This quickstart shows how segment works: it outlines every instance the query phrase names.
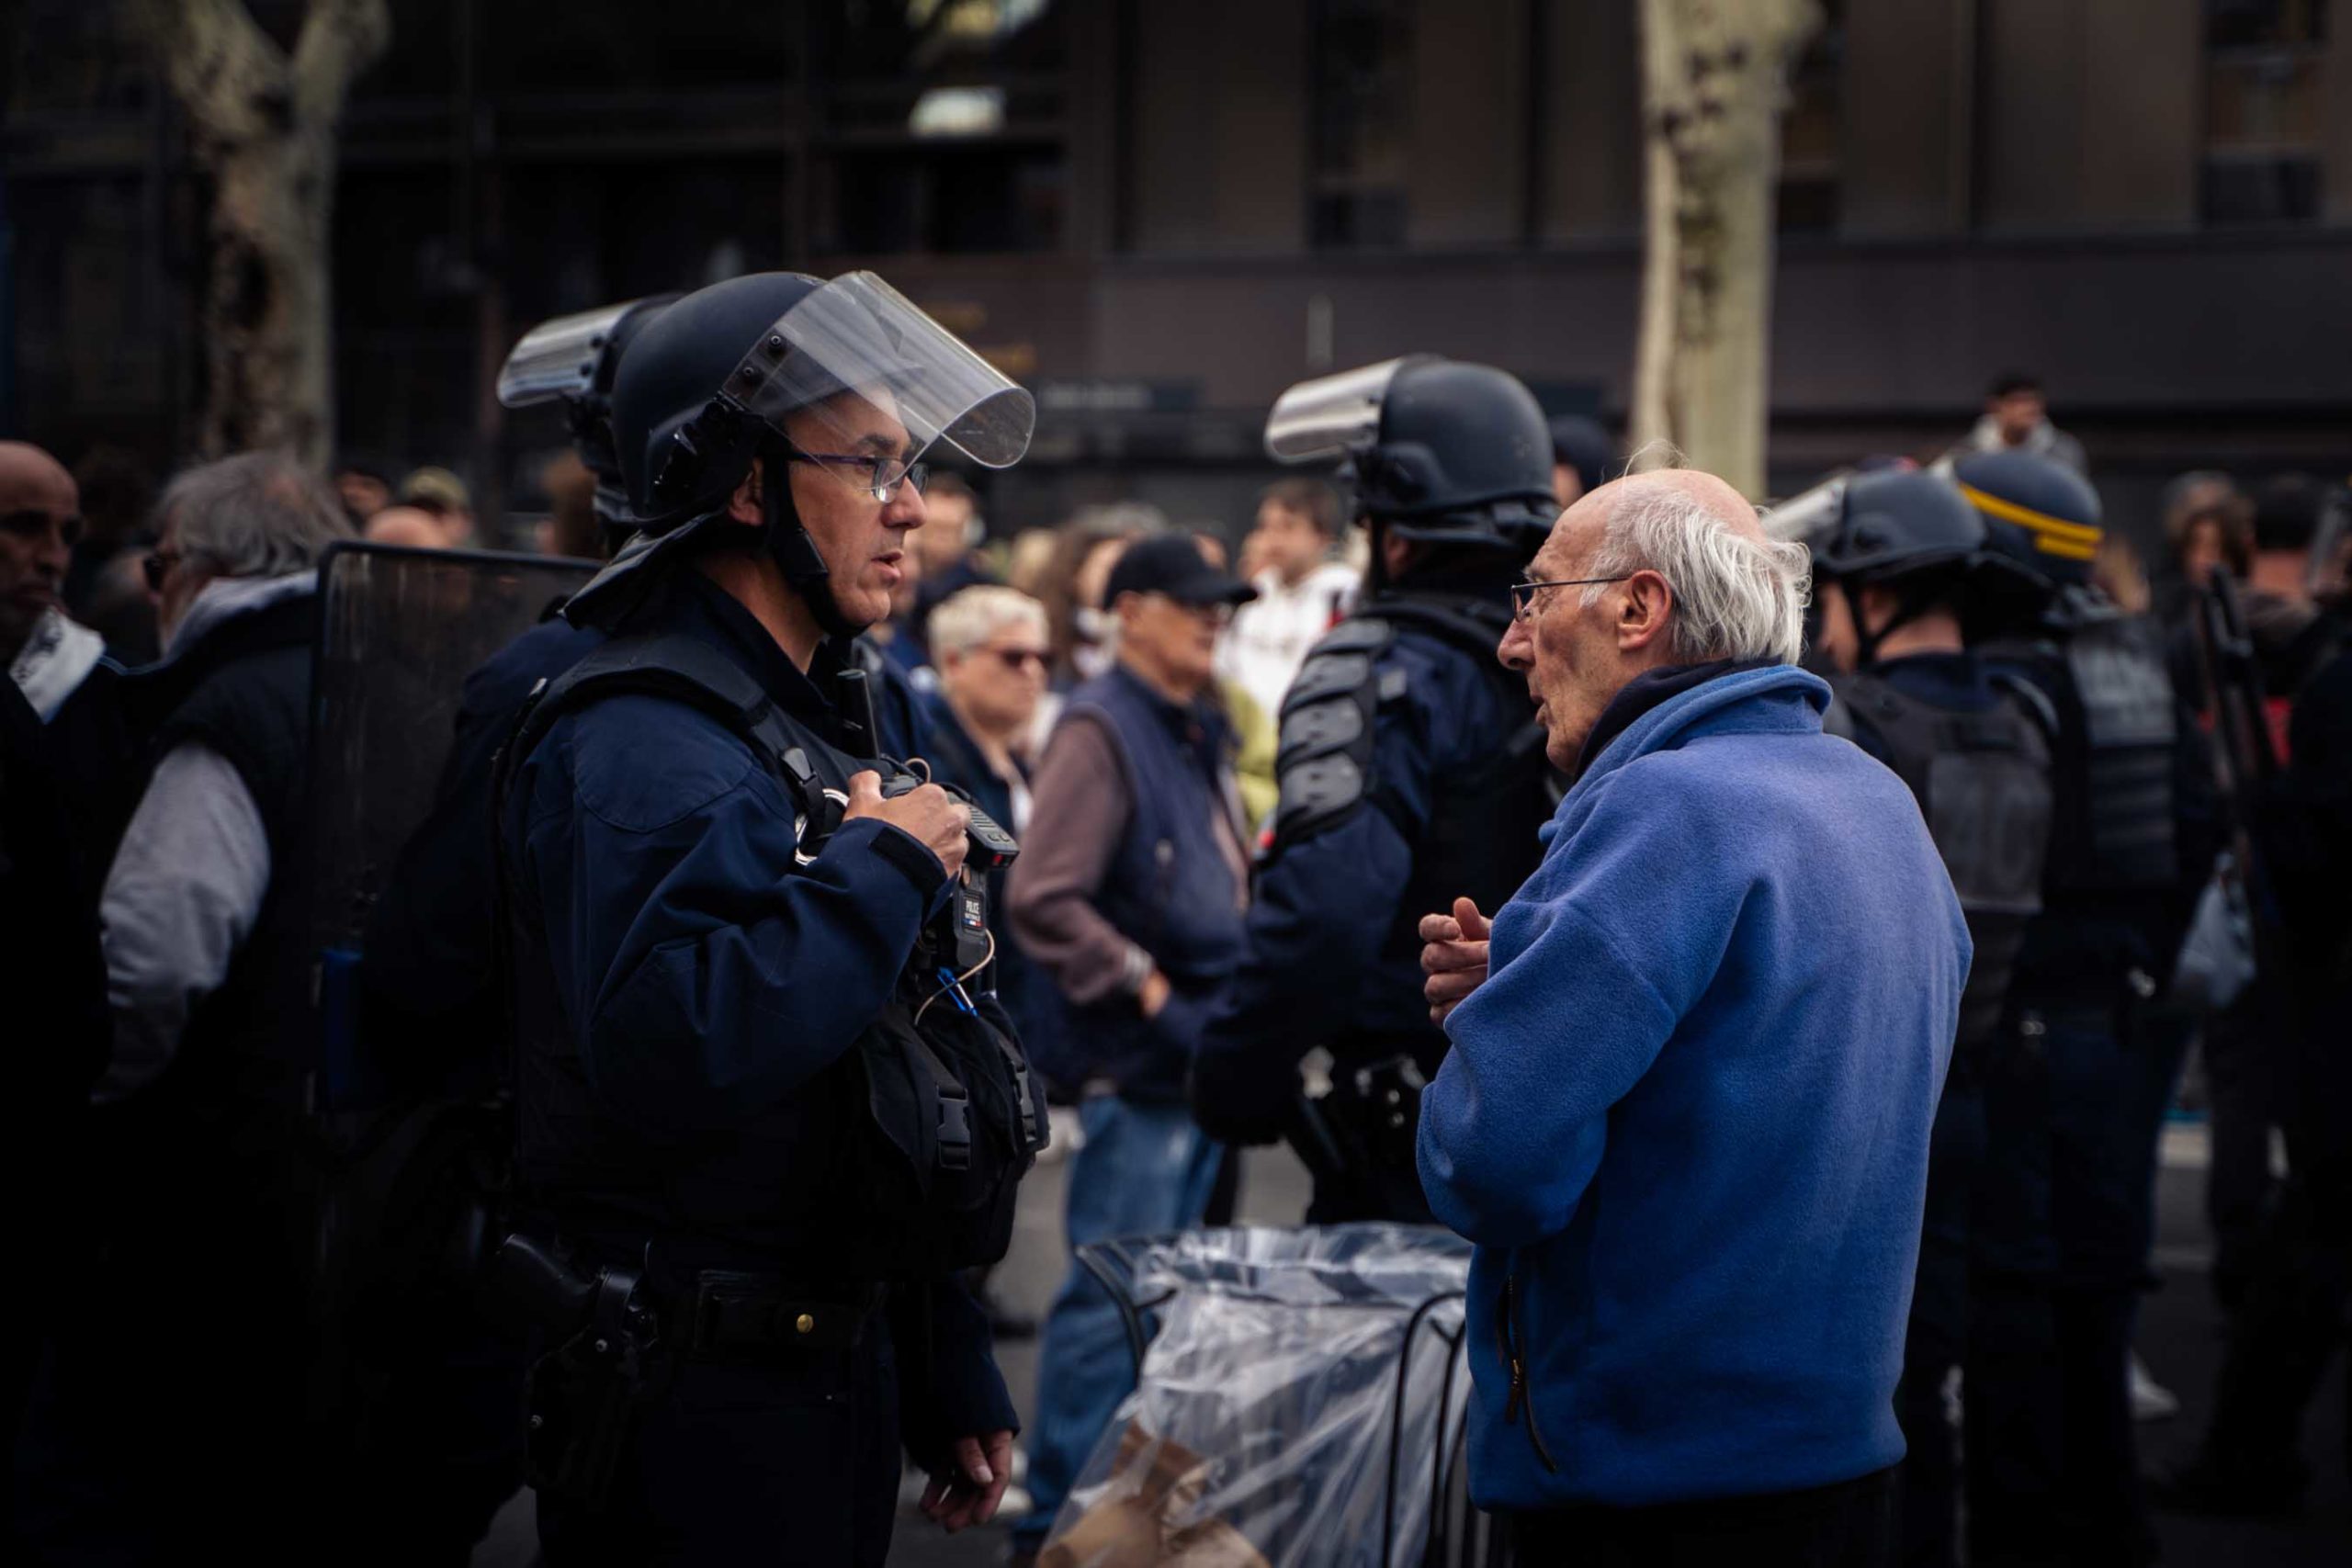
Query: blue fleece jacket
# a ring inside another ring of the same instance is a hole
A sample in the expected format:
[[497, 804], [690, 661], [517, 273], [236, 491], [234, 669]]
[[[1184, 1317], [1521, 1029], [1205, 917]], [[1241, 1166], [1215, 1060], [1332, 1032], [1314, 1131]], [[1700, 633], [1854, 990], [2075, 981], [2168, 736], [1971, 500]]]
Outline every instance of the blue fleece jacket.
[[1905, 1450], [1892, 1410], [1919, 1234], [1929, 1139], [1971, 953], [1962, 912], [1912, 797], [1894, 774], [1819, 725], [1829, 690], [1812, 674], [1779, 666], [1725, 675], [1678, 694], [1639, 717], [1593, 760], [1544, 829], [1545, 860], [1493, 922], [1490, 976], [1447, 1021], [1453, 1048], [1421, 1104], [1421, 1179], [1438, 1218], [1476, 1244], [1470, 1287], [1472, 1495], [1482, 1506], [1514, 1510], [1759, 1495], [1834, 1483], [1892, 1465]]

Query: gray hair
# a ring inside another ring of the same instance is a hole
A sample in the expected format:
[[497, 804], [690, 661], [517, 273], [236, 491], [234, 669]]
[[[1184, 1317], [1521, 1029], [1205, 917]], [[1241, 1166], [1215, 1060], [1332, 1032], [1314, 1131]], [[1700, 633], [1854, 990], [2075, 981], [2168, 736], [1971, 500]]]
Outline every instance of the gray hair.
[[933, 611], [927, 626], [928, 641], [934, 655], [965, 652], [982, 646], [1004, 628], [1018, 625], [1034, 626], [1042, 639], [1046, 632], [1046, 615], [1040, 602], [1012, 588], [995, 585], [979, 585], [961, 590], [940, 603]]
[[156, 506], [158, 523], [176, 523], [180, 552], [225, 577], [274, 577], [313, 567], [328, 545], [353, 536], [334, 494], [294, 458], [278, 452], [250, 452], [190, 468], [174, 479]]
[[[1802, 543], [1759, 539], [1737, 532], [1696, 498], [1676, 489], [1652, 488], [1619, 502], [1609, 511], [1605, 531], [1587, 570], [1594, 578], [1614, 578], [1650, 569], [1664, 577], [1674, 596], [1668, 650], [1680, 664], [1731, 660], [1795, 663], [1802, 652], [1804, 613], [1809, 597], [1810, 553]], [[1582, 603], [1589, 606], [1606, 585], [1596, 583], [1583, 590]]]

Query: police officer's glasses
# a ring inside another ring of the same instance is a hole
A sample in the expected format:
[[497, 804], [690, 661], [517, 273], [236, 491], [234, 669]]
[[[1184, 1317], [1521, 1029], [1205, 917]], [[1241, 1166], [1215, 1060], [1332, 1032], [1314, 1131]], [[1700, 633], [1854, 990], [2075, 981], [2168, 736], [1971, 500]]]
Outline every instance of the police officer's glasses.
[[909, 485], [920, 496], [927, 485], [929, 464], [921, 461], [906, 462], [897, 457], [871, 454], [860, 455], [820, 454], [793, 450], [789, 459], [831, 468], [841, 473], [853, 488], [862, 490], [878, 502], [888, 503], [901, 481]]
[[1537, 607], [1536, 594], [1540, 591], [1572, 586], [1596, 585], [1627, 581], [1633, 573], [1615, 576], [1577, 580], [1526, 581], [1512, 583], [1510, 592], [1514, 619], [1525, 622]]

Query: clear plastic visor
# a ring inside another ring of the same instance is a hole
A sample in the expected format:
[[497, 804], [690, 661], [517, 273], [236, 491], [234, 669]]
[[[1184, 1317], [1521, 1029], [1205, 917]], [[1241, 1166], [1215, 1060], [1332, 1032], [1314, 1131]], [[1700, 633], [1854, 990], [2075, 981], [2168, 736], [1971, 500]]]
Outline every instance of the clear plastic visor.
[[1014, 464], [1026, 451], [1035, 425], [1034, 398], [879, 277], [861, 271], [831, 280], [808, 295], [762, 334], [727, 380], [722, 394], [761, 418], [797, 451], [819, 459], [875, 459], [866, 468], [837, 461], [822, 465], [852, 488], [886, 493], [934, 443], [943, 441], [980, 466], [998, 469]]
[[1295, 384], [1279, 397], [1269, 416], [1265, 433], [1265, 449], [1277, 460], [1293, 463], [1336, 457], [1376, 439], [1383, 403], [1388, 386], [1407, 361], [1402, 357]]
[[633, 300], [549, 320], [531, 329], [516, 344], [501, 369], [496, 389], [499, 401], [508, 409], [531, 406], [560, 399], [576, 399], [593, 391], [598, 365], [615, 330], [642, 300]]

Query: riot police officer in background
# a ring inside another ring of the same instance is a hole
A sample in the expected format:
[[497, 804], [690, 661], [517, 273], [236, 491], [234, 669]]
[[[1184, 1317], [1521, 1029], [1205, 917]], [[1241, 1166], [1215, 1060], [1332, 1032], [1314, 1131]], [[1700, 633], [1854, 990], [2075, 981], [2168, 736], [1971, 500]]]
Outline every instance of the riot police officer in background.
[[984, 913], [961, 874], [973, 844], [1001, 864], [1011, 843], [941, 789], [876, 760], [848, 640], [887, 613], [910, 530], [922, 524], [923, 452], [940, 439], [986, 467], [1017, 460], [1035, 418], [1029, 398], [876, 277], [763, 274], [715, 285], [673, 304], [631, 344], [614, 389], [614, 430], [638, 535], [565, 611], [611, 639], [541, 694], [506, 751], [499, 818], [518, 979], [518, 1177], [529, 1224], [501, 1254], [502, 1274], [539, 1314], [548, 1349], [531, 1371], [531, 1459], [548, 1562], [881, 1563], [888, 1551], [902, 1444], [934, 1474], [925, 1507], [951, 1529], [986, 1520], [1007, 1483], [1013, 1417], [979, 1312], [949, 1274], [1002, 1254], [1017, 1181], [1045, 1138], [1042, 1101], [964, 941]]
[[[1413, 1153], [1419, 1092], [1446, 1049], [1423, 995], [1419, 919], [1466, 898], [1491, 913], [1514, 892], [1541, 858], [1537, 832], [1555, 803], [1543, 735], [1521, 680], [1499, 665], [1495, 651], [1510, 622], [1510, 589], [1555, 522], [1552, 436], [1535, 398], [1514, 378], [1488, 367], [1419, 355], [1300, 384], [1281, 396], [1268, 423], [1268, 450], [1285, 462], [1346, 458], [1359, 517], [1371, 529], [1372, 566], [1363, 602], [1312, 650], [1283, 703], [1277, 767], [1281, 794], [1248, 923], [1249, 949], [1228, 1001], [1212, 1021], [1193, 1066], [1193, 1113], [1213, 1137], [1261, 1144], [1289, 1134], [1315, 1175], [1311, 1223], [1389, 1219], [1429, 1223]], [[1300, 1059], [1318, 1043], [1333, 1056], [1330, 1093], [1310, 1103], [1302, 1091]]]
[[[1970, 1483], [1976, 1562], [2141, 1563], [2154, 1555], [2134, 1450], [2128, 1370], [2131, 1340], [2152, 1238], [2156, 1138], [2188, 1032], [2160, 1004], [2204, 867], [2184, 846], [2179, 799], [2200, 755], [2180, 714], [2156, 626], [2121, 611], [2089, 583], [2101, 533], [2099, 501], [2086, 480], [2059, 464], [2018, 451], [1959, 457], [1951, 474], [2001, 549], [2037, 577], [2046, 595], [2031, 622], [2014, 621], [1984, 650], [1996, 668], [2030, 684], [2052, 714], [2054, 816], [2041, 904], [2018, 955], [2010, 998], [2021, 1051], [2039, 1057], [2041, 1091], [2023, 1125], [1995, 1128], [1991, 1168], [2015, 1185], [2006, 1198], [2027, 1208], [2013, 1229], [2020, 1259], [2050, 1263], [2044, 1348], [1967, 1375], [1966, 1402], [1998, 1401], [1998, 1437], [1969, 1454], [1999, 1457]], [[2017, 1535], [1984, 1539], [1998, 1519], [2017, 1522]], [[2046, 1239], [2036, 1260], [2023, 1244], [2037, 1229]], [[2055, 1450], [2032, 1459], [2037, 1434]]]
[[[1933, 1126], [1923, 1231], [1896, 1408], [1907, 1445], [1901, 1477], [1902, 1562], [1923, 1565], [1957, 1564], [1960, 1474], [1945, 1405], [1950, 1373], [1968, 1359], [1969, 1462], [1989, 1472], [2016, 1461], [2002, 1450], [2007, 1369], [1979, 1379], [1976, 1357], [2001, 1354], [2018, 1266], [1997, 1221], [1981, 1238], [1972, 1224], [1986, 1156], [1988, 1111], [2007, 1130], [2021, 1073], [2002, 1024], [2015, 959], [2039, 902], [2053, 804], [2045, 705], [2036, 694], [2008, 689], [1965, 644], [1963, 626], [1989, 612], [2040, 601], [2036, 584], [2008, 558], [1988, 551], [1986, 524], [1948, 479], [1909, 470], [1863, 475], [1846, 482], [1813, 546], [1821, 651], [1838, 672], [1830, 677], [1837, 702], [1824, 720], [1892, 768], [1913, 791], [1953, 883], [1974, 945], [1951, 1063]], [[2009, 1523], [1991, 1498], [1992, 1512], [1971, 1510], [1977, 1533], [1996, 1544]], [[1980, 1292], [1997, 1309], [1980, 1321], [1971, 1296]]]

